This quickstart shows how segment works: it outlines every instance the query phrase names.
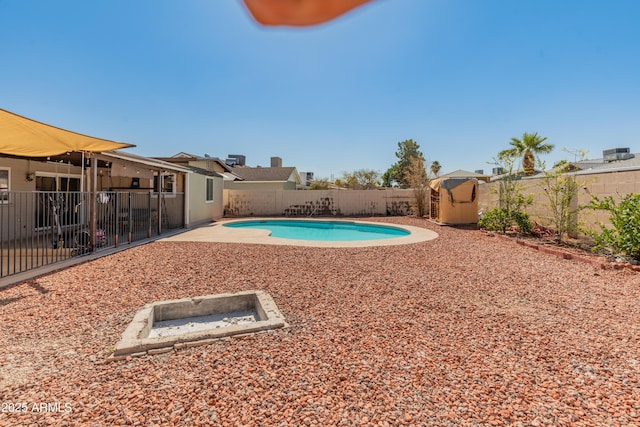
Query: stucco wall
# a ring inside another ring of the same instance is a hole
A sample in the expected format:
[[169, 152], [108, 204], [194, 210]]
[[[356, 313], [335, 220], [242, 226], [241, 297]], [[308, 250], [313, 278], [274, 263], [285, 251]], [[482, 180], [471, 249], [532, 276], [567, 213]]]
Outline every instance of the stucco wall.
[[[621, 196], [632, 193], [640, 193], [640, 170], [629, 170], [604, 173], [579, 173], [575, 174], [576, 179], [581, 183], [577, 202], [578, 206], [589, 204], [593, 195], [602, 198], [608, 196], [612, 196], [617, 199]], [[532, 218], [545, 225], [549, 225], [550, 211], [550, 203], [545, 194], [545, 183], [541, 178], [531, 177], [520, 180], [523, 195], [533, 195], [534, 204], [525, 210]], [[498, 200], [497, 190], [499, 185], [496, 181], [489, 183], [481, 183], [480, 188], [479, 207], [481, 211], [487, 211], [497, 206]], [[596, 211], [585, 209], [579, 215], [578, 221], [583, 228], [594, 230], [599, 230], [597, 222], [608, 223], [608, 213], [601, 211]]]
[[229, 190], [225, 189], [224, 194], [225, 216], [309, 216], [313, 215], [322, 216], [332, 215], [353, 216], [388, 215], [406, 215], [410, 213], [410, 209], [413, 199], [413, 194], [411, 190], [392, 189], [378, 190], [301, 190], [295, 191], [279, 190], [263, 191]]
[[212, 202], [206, 202], [206, 176], [198, 174], [189, 174], [189, 193], [190, 197], [189, 204], [189, 227], [219, 219], [223, 216], [223, 179], [218, 177], [213, 177], [214, 183], [214, 196]]

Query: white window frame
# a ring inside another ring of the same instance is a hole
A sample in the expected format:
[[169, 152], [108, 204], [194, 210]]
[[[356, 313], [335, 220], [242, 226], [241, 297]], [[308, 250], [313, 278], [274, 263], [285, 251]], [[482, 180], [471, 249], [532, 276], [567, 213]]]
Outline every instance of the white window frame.
[[[40, 171], [35, 171], [35, 177], [43, 177], [54, 178], [56, 181], [57, 193], [66, 193], [66, 188], [62, 188], [61, 178], [76, 179], [82, 182], [82, 175], [80, 174], [48, 172]], [[65, 228], [71, 226], [76, 226], [84, 223], [86, 217], [83, 213], [83, 210], [76, 221], [68, 224], [61, 225], [61, 228]], [[53, 224], [50, 224], [43, 227], [42, 226], [34, 228], [37, 230], [45, 230], [53, 228]]]
[[7, 188], [5, 189], [0, 189], [0, 204], [8, 204], [10, 203], [11, 181], [11, 168], [7, 167], [0, 167], [0, 171], [6, 171], [7, 173]]
[[[154, 185], [153, 193], [156, 195], [158, 194], [156, 186], [157, 184], [155, 179], [159, 177], [161, 181], [160, 189], [162, 194], [166, 197], [176, 197], [177, 178], [177, 174], [172, 172], [163, 172], [154, 176], [152, 182]], [[172, 181], [168, 181], [171, 185], [171, 191], [164, 191], [165, 185], [165, 181], [167, 177], [172, 177]]]
[[[215, 185], [214, 178], [212, 177], [206, 177], [205, 184], [205, 203], [213, 203], [215, 200]], [[211, 186], [210, 188], [211, 192], [211, 196], [209, 199], [209, 185]]]

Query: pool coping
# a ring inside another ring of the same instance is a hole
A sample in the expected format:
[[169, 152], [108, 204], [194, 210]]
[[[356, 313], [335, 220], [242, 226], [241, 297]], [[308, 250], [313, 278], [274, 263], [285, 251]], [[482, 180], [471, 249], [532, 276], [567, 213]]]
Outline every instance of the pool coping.
[[[165, 242], [204, 242], [237, 243], [279, 245], [311, 247], [343, 248], [356, 247], [393, 246], [423, 242], [437, 238], [438, 234], [434, 231], [419, 227], [381, 222], [363, 221], [351, 219], [313, 218], [253, 217], [240, 219], [224, 220], [200, 227], [169, 237], [158, 240]], [[350, 241], [309, 241], [270, 237], [268, 230], [223, 227], [224, 224], [246, 221], [269, 221], [267, 220], [316, 221], [342, 221], [366, 225], [381, 225], [404, 229], [410, 232], [409, 236], [404, 236], [374, 240]]]

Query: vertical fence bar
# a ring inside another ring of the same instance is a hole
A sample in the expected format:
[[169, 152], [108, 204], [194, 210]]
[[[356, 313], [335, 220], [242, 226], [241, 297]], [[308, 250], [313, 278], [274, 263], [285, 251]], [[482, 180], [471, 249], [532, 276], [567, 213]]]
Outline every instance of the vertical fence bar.
[[4, 231], [5, 227], [5, 210], [8, 205], [11, 194], [9, 193], [6, 200], [0, 205], [0, 277], [4, 277], [6, 275], [5, 270], [6, 266], [8, 270], [8, 263], [5, 263], [5, 249], [8, 256], [8, 248], [6, 248]]

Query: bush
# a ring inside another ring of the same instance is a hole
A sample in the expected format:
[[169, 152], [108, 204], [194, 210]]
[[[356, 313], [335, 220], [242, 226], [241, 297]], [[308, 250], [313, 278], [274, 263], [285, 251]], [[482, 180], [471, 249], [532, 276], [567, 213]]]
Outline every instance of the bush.
[[614, 228], [608, 228], [600, 222], [601, 232], [586, 231], [594, 240], [597, 246], [593, 249], [610, 248], [616, 252], [640, 260], [640, 194], [626, 194], [617, 204], [612, 196], [608, 196], [601, 200], [597, 197], [593, 196], [591, 204], [588, 207], [595, 210], [603, 210], [608, 211], [610, 215], [609, 220]]
[[499, 232], [503, 234], [515, 225], [520, 233], [529, 234], [532, 228], [532, 224], [527, 213], [520, 211], [510, 211], [504, 208], [495, 208], [482, 215], [478, 222], [478, 226], [487, 230]]

